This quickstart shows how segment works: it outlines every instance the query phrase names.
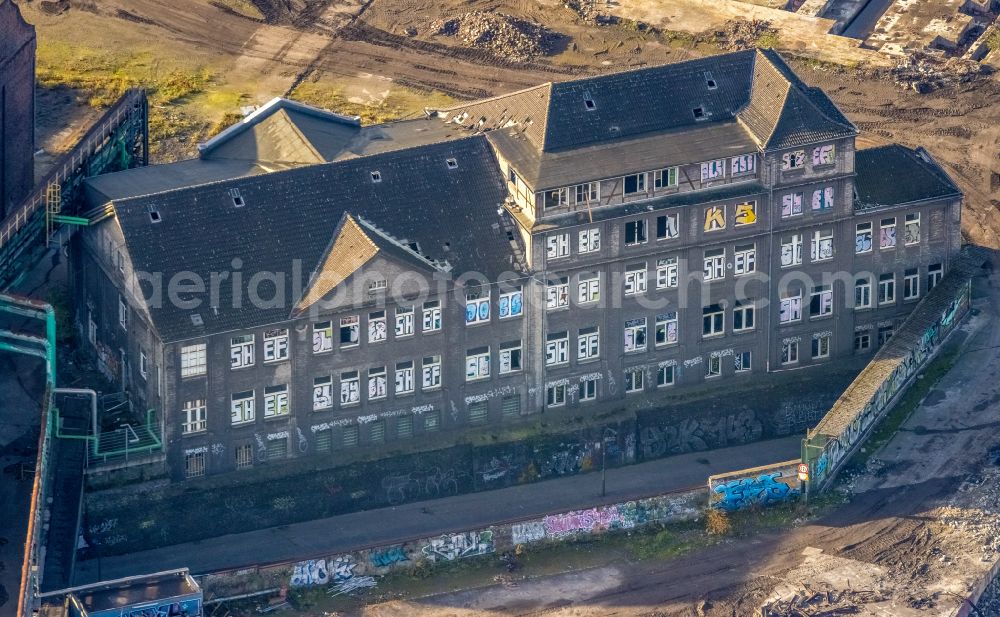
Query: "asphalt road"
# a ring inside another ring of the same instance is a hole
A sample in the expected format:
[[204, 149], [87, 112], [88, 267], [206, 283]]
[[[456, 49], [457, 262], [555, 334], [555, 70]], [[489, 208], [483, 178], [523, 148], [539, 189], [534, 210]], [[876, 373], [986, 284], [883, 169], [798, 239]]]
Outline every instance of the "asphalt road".
[[[444, 533], [482, 528], [505, 521], [539, 517], [549, 514], [669, 492], [705, 484], [709, 475], [799, 458], [801, 435], [789, 437], [710, 451], [680, 455], [636, 465], [607, 470], [607, 496], [601, 497], [601, 474], [597, 472], [507, 488], [360, 512], [134, 553], [100, 559], [100, 579], [104, 580], [187, 566], [195, 574], [252, 565], [325, 557], [364, 548], [435, 536]], [[98, 580], [98, 562], [93, 559], [78, 563], [73, 583], [78, 585]]]

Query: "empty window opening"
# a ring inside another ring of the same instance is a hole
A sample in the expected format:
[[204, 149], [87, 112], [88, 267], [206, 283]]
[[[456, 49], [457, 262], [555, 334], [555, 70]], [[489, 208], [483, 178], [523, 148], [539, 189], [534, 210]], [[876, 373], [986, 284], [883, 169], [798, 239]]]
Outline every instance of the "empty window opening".
[[149, 216], [152, 223], [156, 223], [161, 222], [162, 219], [160, 213], [156, 210], [149, 210]]
[[700, 106], [693, 109], [693, 114], [696, 119], [705, 119], [705, 112], [703, 107]]
[[240, 193], [239, 189], [230, 189], [230, 194], [233, 203], [235, 207], [242, 207], [246, 204]]
[[408, 242], [408, 247], [413, 251], [417, 253], [420, 253], [420, 247], [418, 243], [416, 242], [410, 242], [409, 244]]
[[381, 175], [379, 171], [372, 171], [371, 173], [371, 177], [372, 181], [376, 183], [381, 181]]
[[705, 72], [706, 85], [709, 90], [713, 90], [717, 89], [717, 83], [710, 72]]
[[596, 103], [592, 97], [589, 92], [584, 92], [584, 102], [585, 106], [588, 111], [596, 109]]
[[449, 169], [455, 169], [459, 166], [458, 165], [457, 159], [453, 158], [449, 158], [446, 160], [446, 164]]

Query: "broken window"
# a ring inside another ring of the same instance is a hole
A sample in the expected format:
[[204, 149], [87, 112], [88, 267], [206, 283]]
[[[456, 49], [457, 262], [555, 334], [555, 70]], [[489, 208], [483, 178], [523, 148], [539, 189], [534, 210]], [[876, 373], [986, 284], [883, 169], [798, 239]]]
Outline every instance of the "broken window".
[[810, 299], [810, 316], [813, 317], [827, 316], [833, 314], [833, 294], [831, 285], [822, 285], [814, 287]]
[[736, 373], [752, 371], [752, 353], [749, 351], [745, 351], [734, 355], [734, 369]]
[[278, 385], [274, 386], [265, 387], [264, 392], [264, 417], [267, 418], [288, 415], [289, 411], [288, 390], [288, 385]]
[[521, 340], [510, 342], [502, 343], [499, 348], [499, 374], [505, 374], [520, 371], [522, 368], [522, 349]]
[[721, 376], [721, 356], [713, 355], [709, 357], [706, 367], [706, 377], [709, 378]]
[[878, 328], [878, 346], [880, 347], [886, 343], [892, 336], [895, 328], [891, 324], [886, 326], [882, 326]]
[[340, 344], [342, 348], [356, 346], [359, 344], [360, 336], [360, 321], [358, 315], [340, 318]]
[[861, 351], [868, 350], [871, 346], [870, 333], [862, 331], [864, 332], [856, 332], [854, 339], [854, 347], [855, 351]]
[[625, 246], [632, 246], [644, 243], [647, 241], [646, 221], [642, 219], [625, 222]]
[[711, 161], [701, 163], [701, 181], [706, 182], [725, 177], [725, 158]]
[[564, 332], [552, 333], [547, 335], [545, 351], [545, 362], [546, 366], [552, 366], [568, 363], [569, 358], [568, 347], [568, 332]]
[[566, 384], [554, 384], [546, 386], [546, 407], [557, 407], [565, 405], [566, 399]]
[[123, 330], [127, 331], [128, 325], [128, 308], [122, 296], [119, 294], [118, 304], [119, 322], [120, 326]]
[[546, 209], [567, 206], [569, 205], [569, 188], [567, 187], [560, 188], [549, 190], [544, 193], [544, 206]]
[[466, 381], [472, 381], [488, 378], [490, 375], [490, 356], [489, 347], [482, 347], [467, 351], [466, 360]]
[[657, 239], [673, 239], [679, 237], [678, 218], [678, 213], [673, 213], [658, 216], [656, 220], [656, 235]]
[[656, 346], [670, 345], [678, 342], [678, 321], [677, 312], [672, 311], [667, 313], [656, 315], [655, 319], [654, 342]]
[[804, 166], [805, 156], [804, 150], [798, 150], [796, 151], [784, 153], [781, 160], [781, 170], [793, 170], [802, 168]]
[[646, 347], [646, 317], [627, 320], [625, 323], [624, 330], [624, 350], [626, 353], [630, 352], [645, 351]]
[[939, 264], [932, 264], [928, 266], [928, 281], [927, 290], [929, 291], [935, 287], [940, 281], [943, 275], [943, 271], [942, 264], [938, 263]]
[[646, 173], [640, 173], [629, 175], [624, 177], [624, 195], [631, 195], [646, 192]]
[[591, 378], [580, 382], [578, 387], [579, 393], [580, 402], [596, 400], [597, 396], [597, 379]]

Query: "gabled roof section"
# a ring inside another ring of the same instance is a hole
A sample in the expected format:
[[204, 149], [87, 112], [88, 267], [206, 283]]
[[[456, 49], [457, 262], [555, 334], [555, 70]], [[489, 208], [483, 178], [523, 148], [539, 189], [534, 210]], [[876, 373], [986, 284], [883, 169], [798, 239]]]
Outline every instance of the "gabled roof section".
[[906, 204], [931, 199], [962, 195], [961, 191], [926, 151], [921, 148], [915, 150], [896, 144], [881, 147], [858, 150], [855, 156], [856, 179], [855, 184], [855, 206], [858, 210]]
[[749, 102], [738, 114], [738, 118], [752, 135], [762, 149], [780, 149], [858, 134], [857, 129], [820, 89], [807, 87], [777, 53], [769, 49], [756, 51]]
[[553, 83], [546, 83], [531, 88], [454, 107], [434, 112], [447, 122], [477, 133], [501, 129], [511, 129], [523, 135], [539, 150], [544, 149]]
[[295, 313], [299, 313], [324, 297], [376, 255], [380, 248], [368, 237], [353, 217], [345, 212], [334, 236], [334, 239], [321, 264], [311, 277], [305, 293], [295, 308]]
[[[477, 272], [496, 282], [505, 271], [527, 271], [517, 256], [524, 253], [519, 234], [508, 235], [509, 214], [501, 208], [508, 194], [496, 159], [484, 136], [474, 136], [447, 142], [180, 189], [115, 202], [115, 212], [136, 271], [158, 273], [164, 284], [180, 273], [193, 273], [208, 285], [214, 273], [241, 273], [243, 286], [234, 297], [232, 278], [219, 285], [216, 307], [209, 306], [210, 295], [201, 293], [198, 308], [182, 307], [167, 301], [149, 308], [153, 324], [163, 341], [170, 342], [286, 321], [304, 295], [298, 291], [336, 265], [340, 276], [356, 267], [341, 267], [327, 255], [350, 253], [335, 246], [349, 215], [358, 251], [367, 245], [432, 272], [449, 268], [452, 273]], [[276, 273], [283, 278], [285, 288], [275, 291], [272, 283], [263, 280], [257, 295], [266, 300], [278, 293], [277, 302], [252, 302], [247, 283], [257, 273]], [[322, 275], [325, 287], [337, 282], [333, 273]], [[143, 283], [143, 291], [149, 295], [148, 283]], [[158, 213], [153, 223], [151, 211]]]
[[274, 98], [237, 123], [197, 147], [202, 159], [225, 159], [248, 160], [271, 163], [286, 163], [309, 164], [333, 160], [360, 129], [360, 118], [353, 116], [345, 116], [283, 98]]

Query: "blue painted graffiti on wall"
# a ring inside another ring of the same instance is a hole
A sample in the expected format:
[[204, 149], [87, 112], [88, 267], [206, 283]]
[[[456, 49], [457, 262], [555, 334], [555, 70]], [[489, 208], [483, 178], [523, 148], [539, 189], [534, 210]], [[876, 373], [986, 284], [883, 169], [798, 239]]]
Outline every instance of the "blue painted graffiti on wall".
[[783, 474], [779, 470], [754, 477], [736, 479], [714, 486], [711, 497], [713, 507], [720, 510], [731, 512], [757, 505], [765, 506], [788, 501], [797, 497], [800, 492], [798, 488], [783, 480]]

